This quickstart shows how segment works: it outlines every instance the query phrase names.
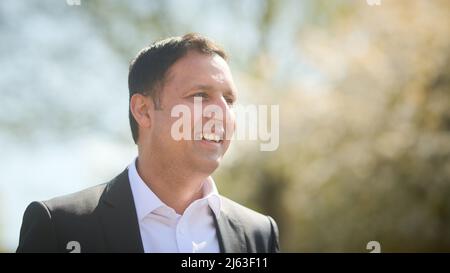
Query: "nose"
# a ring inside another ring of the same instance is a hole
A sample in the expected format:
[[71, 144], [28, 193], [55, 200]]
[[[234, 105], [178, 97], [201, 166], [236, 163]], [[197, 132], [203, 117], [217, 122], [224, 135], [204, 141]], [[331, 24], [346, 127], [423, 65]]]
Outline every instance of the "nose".
[[232, 112], [230, 106], [224, 97], [220, 96], [210, 100], [208, 104], [204, 105], [203, 118], [204, 122], [209, 122], [207, 121], [213, 120], [214, 125], [211, 129], [212, 133], [214, 133], [220, 136], [225, 138], [225, 133], [232, 133], [234, 126], [234, 117]]
[[224, 125], [223, 127], [223, 122], [216, 122], [213, 127], [212, 129], [212, 133], [213, 133], [221, 137], [222, 138], [224, 136], [225, 132]]

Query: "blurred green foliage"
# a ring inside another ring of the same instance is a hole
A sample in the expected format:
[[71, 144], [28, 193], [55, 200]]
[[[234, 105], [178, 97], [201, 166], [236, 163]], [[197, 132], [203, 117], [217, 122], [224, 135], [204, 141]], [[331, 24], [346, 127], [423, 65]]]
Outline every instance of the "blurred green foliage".
[[[237, 196], [240, 201], [273, 215], [280, 225], [282, 246], [285, 251], [316, 252], [364, 252], [367, 241], [376, 240], [380, 242], [382, 251], [450, 251], [450, 78], [449, 1], [384, 1], [380, 7], [372, 8], [347, 1], [340, 6], [326, 9], [328, 1], [318, 1], [313, 18], [327, 18], [319, 21], [311, 19], [298, 31], [297, 44], [292, 44], [292, 50], [299, 50], [325, 78], [313, 88], [300, 84], [285, 85], [282, 92], [264, 84], [271, 78], [271, 70], [263, 78], [253, 79], [254, 97], [263, 92], [268, 94], [265, 103], [279, 102], [281, 114], [280, 150], [272, 153], [258, 152], [257, 147], [240, 146], [241, 155], [232, 165], [220, 171], [222, 184], [231, 196]], [[269, 57], [270, 61], [276, 64], [277, 60]]]

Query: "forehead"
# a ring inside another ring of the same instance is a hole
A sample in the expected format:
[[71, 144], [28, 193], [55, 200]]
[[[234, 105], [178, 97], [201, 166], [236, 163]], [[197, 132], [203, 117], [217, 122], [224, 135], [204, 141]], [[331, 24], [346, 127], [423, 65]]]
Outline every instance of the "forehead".
[[166, 76], [166, 85], [170, 85], [179, 89], [187, 89], [193, 85], [210, 85], [216, 88], [224, 88], [232, 90], [234, 92], [235, 88], [230, 69], [227, 63], [223, 58], [216, 54], [210, 55], [203, 54], [193, 51], [189, 51], [188, 53], [172, 65]]

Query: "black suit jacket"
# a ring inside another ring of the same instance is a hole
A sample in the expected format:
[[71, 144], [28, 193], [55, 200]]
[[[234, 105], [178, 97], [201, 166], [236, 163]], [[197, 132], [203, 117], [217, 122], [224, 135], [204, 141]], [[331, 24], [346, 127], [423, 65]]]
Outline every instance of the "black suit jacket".
[[[128, 169], [124, 171], [109, 182], [69, 195], [55, 198], [48, 201], [31, 203], [24, 213], [17, 252], [70, 252], [69, 242], [74, 241], [79, 243], [81, 252], [144, 252], [133, 198], [128, 177]], [[244, 253], [248, 252], [252, 253], [259, 252], [263, 253], [279, 251], [278, 229], [274, 220], [270, 216], [265, 216], [238, 204], [222, 196], [222, 206], [220, 215], [217, 219], [212, 212], [215, 221], [221, 252]]]

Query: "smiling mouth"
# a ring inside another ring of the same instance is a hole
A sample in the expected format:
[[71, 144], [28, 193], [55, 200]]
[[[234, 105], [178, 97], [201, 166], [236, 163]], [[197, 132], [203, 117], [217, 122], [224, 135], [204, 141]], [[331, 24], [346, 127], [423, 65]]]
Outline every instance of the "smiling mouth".
[[201, 139], [206, 141], [215, 143], [219, 143], [219, 144], [223, 142], [223, 141], [222, 137], [216, 134], [208, 134], [204, 133], [204, 135], [203, 133]]

